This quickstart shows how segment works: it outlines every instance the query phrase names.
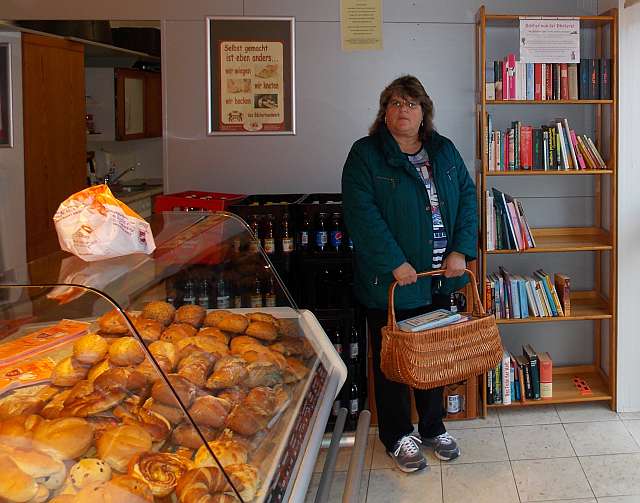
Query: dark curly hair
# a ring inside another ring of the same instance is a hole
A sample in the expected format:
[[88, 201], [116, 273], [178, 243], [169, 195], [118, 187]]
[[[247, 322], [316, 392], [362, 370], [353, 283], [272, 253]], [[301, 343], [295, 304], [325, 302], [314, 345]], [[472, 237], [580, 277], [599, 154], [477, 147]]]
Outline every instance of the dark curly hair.
[[433, 123], [434, 109], [433, 102], [427, 94], [421, 82], [415, 77], [411, 75], [404, 75], [395, 79], [380, 93], [379, 108], [376, 118], [368, 131], [370, 135], [374, 135], [384, 126], [386, 112], [389, 102], [393, 96], [412, 99], [420, 103], [423, 114], [423, 122], [419, 129], [418, 134], [421, 140], [426, 141], [430, 132], [434, 129]]

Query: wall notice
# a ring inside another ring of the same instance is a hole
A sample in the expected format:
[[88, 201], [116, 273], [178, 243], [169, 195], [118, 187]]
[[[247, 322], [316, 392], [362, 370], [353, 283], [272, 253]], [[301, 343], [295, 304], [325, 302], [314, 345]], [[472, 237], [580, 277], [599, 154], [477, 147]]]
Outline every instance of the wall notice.
[[580, 19], [568, 18], [520, 18], [520, 61], [527, 63], [578, 63], [580, 59]]
[[220, 118], [219, 131], [284, 131], [284, 85], [283, 62], [283, 41], [220, 41]]
[[342, 50], [347, 51], [382, 50], [382, 0], [341, 0], [341, 32]]

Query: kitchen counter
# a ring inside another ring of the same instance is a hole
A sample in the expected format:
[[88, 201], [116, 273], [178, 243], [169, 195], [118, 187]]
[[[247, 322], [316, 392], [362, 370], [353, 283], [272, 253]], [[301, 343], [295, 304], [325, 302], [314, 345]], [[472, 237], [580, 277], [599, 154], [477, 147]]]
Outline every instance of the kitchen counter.
[[114, 192], [115, 196], [124, 203], [127, 204], [138, 201], [142, 199], [149, 198], [163, 193], [163, 186], [152, 186], [144, 190], [129, 192]]

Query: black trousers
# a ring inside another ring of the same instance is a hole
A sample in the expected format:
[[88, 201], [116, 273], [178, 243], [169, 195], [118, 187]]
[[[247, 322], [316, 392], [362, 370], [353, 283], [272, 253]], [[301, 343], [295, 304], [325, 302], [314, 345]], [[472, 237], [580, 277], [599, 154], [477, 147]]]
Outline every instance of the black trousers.
[[[374, 309], [366, 309], [366, 315], [371, 343], [373, 362], [373, 374], [378, 422], [379, 438], [388, 451], [392, 450], [396, 442], [404, 436], [411, 434], [414, 430], [411, 420], [410, 387], [404, 384], [388, 380], [382, 372], [380, 366], [381, 360], [380, 356], [382, 340], [381, 330], [387, 323], [387, 311]], [[418, 428], [421, 436], [431, 438], [447, 431], [442, 421], [445, 413], [443, 402], [443, 387], [426, 390], [413, 389], [414, 397], [419, 418]], [[409, 310], [396, 310], [396, 318], [400, 320], [428, 312], [436, 309], [449, 307], [448, 297], [434, 296], [433, 303], [425, 307]]]

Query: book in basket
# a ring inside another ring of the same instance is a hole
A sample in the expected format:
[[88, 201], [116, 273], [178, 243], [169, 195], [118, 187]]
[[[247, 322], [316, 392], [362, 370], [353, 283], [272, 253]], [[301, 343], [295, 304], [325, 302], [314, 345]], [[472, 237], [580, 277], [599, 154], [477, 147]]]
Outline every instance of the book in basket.
[[445, 309], [440, 309], [406, 319], [398, 322], [398, 326], [402, 331], [409, 332], [417, 332], [425, 330], [445, 326], [454, 323], [461, 319], [461, 314], [452, 312]]

